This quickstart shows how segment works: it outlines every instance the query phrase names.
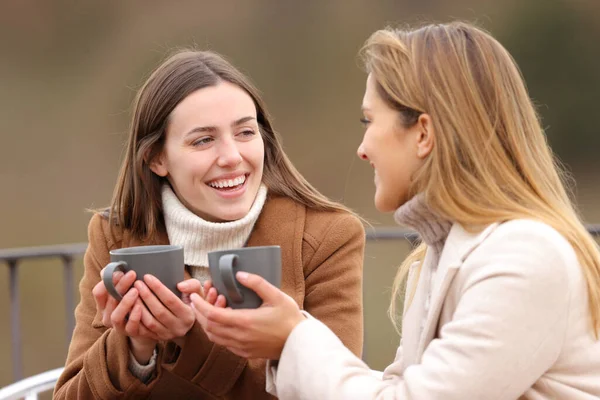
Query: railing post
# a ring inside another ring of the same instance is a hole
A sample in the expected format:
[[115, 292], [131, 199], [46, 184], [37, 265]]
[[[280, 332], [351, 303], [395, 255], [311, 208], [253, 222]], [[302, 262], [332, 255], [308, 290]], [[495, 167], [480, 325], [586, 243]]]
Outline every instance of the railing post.
[[10, 294], [11, 324], [12, 358], [14, 380], [17, 381], [23, 378], [21, 354], [21, 343], [20, 320], [20, 293], [18, 283], [18, 271], [17, 267], [18, 261], [17, 259], [11, 259], [7, 261], [9, 268], [9, 288]]
[[65, 255], [62, 257], [64, 272], [64, 283], [65, 303], [66, 327], [66, 344], [68, 350], [74, 327], [74, 309], [73, 286], [73, 282], [74, 278], [73, 273], [73, 257]]

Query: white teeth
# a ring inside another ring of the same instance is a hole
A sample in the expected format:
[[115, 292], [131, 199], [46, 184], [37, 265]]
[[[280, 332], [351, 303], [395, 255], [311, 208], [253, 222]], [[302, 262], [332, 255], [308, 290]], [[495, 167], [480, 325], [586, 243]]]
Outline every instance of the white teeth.
[[246, 175], [242, 175], [234, 179], [227, 179], [209, 182], [208, 185], [214, 188], [219, 188], [234, 187], [240, 185], [244, 183], [246, 179]]

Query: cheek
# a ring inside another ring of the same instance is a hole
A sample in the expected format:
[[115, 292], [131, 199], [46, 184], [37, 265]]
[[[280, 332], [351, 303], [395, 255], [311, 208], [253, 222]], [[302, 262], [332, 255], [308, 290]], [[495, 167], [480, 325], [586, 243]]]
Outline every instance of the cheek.
[[265, 153], [264, 144], [261, 138], [248, 143], [248, 144], [244, 152], [244, 158], [256, 169], [262, 170], [263, 165], [264, 161], [264, 151]]
[[201, 153], [197, 153], [180, 156], [174, 168], [175, 173], [182, 179], [191, 178], [199, 178], [201, 179], [208, 174], [213, 164], [210, 152], [203, 152]]

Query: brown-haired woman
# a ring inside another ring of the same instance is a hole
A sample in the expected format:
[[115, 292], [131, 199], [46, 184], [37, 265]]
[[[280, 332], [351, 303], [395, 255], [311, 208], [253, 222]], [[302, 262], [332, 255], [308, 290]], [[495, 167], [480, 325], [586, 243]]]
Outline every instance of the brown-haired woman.
[[[364, 231], [359, 219], [344, 207], [327, 199], [308, 183], [293, 166], [284, 152], [261, 99], [247, 78], [217, 54], [211, 52], [181, 51], [172, 56], [156, 69], [141, 89], [136, 100], [127, 150], [110, 208], [93, 216], [88, 229], [89, 246], [84, 259], [85, 273], [80, 285], [81, 302], [76, 310], [76, 324], [64, 371], [55, 388], [54, 399], [115, 398], [271, 398], [265, 391], [265, 360], [246, 360], [211, 342], [195, 318], [189, 303], [190, 293], [201, 293], [200, 283], [207, 280], [207, 252], [215, 250], [247, 246], [280, 245], [282, 253], [282, 289], [301, 307], [325, 322], [356, 355], [360, 355], [362, 346], [362, 308], [361, 291]], [[183, 245], [187, 279], [177, 286], [184, 294], [182, 301], [150, 275], [136, 281], [135, 272], [117, 276], [117, 288], [124, 296], [120, 303], [108, 295], [100, 277], [101, 270], [109, 261], [109, 251], [116, 248], [166, 243]], [[208, 301], [222, 306], [222, 299], [215, 296]]]
[[[404, 275], [409, 270], [402, 325], [402, 339], [394, 362], [379, 376], [348, 351], [327, 327], [313, 318], [305, 318], [291, 299], [258, 277], [238, 274], [238, 280], [261, 294], [271, 307], [240, 311], [215, 307], [195, 295], [191, 296], [199, 318], [211, 339], [246, 357], [267, 356], [280, 361], [269, 370], [270, 390], [282, 399], [398, 399], [436, 400], [481, 399], [599, 399], [600, 391], [600, 253], [571, 204], [518, 68], [507, 51], [491, 35], [469, 24], [457, 22], [406, 30], [387, 29], [373, 33], [363, 49], [368, 75], [362, 107], [366, 132], [357, 154], [375, 168], [375, 205], [381, 212], [393, 212], [397, 222], [417, 230], [423, 242], [400, 268], [395, 294]], [[392, 298], [391, 317], [395, 317], [396, 296]]]

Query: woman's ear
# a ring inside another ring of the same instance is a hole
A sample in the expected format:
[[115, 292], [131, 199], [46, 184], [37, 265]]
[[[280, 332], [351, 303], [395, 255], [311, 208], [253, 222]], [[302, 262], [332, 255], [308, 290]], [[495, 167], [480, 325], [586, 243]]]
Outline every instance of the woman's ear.
[[153, 158], [149, 163], [149, 167], [152, 172], [161, 177], [166, 177], [168, 173], [168, 169], [167, 169], [165, 160], [164, 159], [164, 154], [161, 150], [161, 153], [160, 153]]
[[434, 143], [434, 131], [432, 123], [431, 118], [428, 114], [424, 113], [419, 116], [417, 123], [418, 134], [417, 141], [417, 157], [422, 159], [426, 158], [430, 154], [433, 149]]

